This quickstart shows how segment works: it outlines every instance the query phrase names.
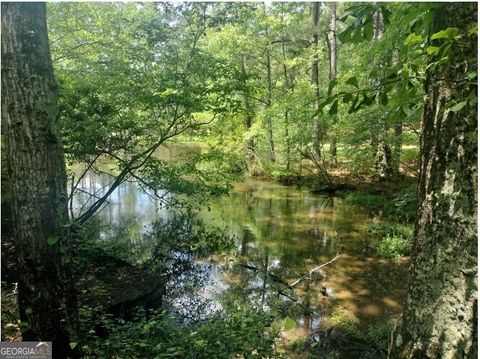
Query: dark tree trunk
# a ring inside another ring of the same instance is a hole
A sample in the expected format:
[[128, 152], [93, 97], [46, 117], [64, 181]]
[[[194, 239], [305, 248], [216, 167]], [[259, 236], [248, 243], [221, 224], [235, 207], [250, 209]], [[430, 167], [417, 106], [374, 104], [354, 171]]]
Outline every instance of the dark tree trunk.
[[1, 25], [2, 33], [2, 121], [11, 185], [13, 224], [17, 261], [20, 319], [26, 325], [22, 331], [22, 340], [34, 340], [53, 341], [53, 350], [55, 357], [64, 358], [74, 355], [69, 351], [69, 342], [76, 341], [77, 323], [76, 297], [68, 263], [70, 259], [69, 242], [64, 226], [68, 220], [67, 208], [66, 173], [62, 147], [57, 128], [57, 85], [54, 78], [48, 42], [46, 20], [46, 7], [44, 3], [2, 3]]
[[[337, 45], [336, 22], [336, 3], [331, 3], [330, 26], [329, 31], [327, 35], [327, 43], [329, 59], [329, 80], [332, 81], [336, 79], [337, 75]], [[332, 132], [330, 135], [330, 165], [334, 167], [337, 166], [337, 148], [336, 135]], [[333, 115], [335, 116], [332, 124], [336, 124], [337, 120], [337, 115]]]
[[465, 73], [477, 70], [477, 36], [467, 35], [467, 31], [477, 23], [477, 3], [443, 3], [433, 10], [433, 34], [448, 27], [460, 28], [461, 39], [452, 43], [452, 53], [446, 63], [427, 73], [425, 88], [427, 99], [424, 106], [421, 143], [421, 164], [418, 195], [419, 203], [414, 239], [414, 244], [407, 301], [400, 328], [394, 336], [393, 347], [394, 358], [477, 358], [477, 153], [477, 108], [476, 97], [457, 113], [447, 110], [451, 104], [466, 100], [470, 94], [477, 94], [476, 82], [465, 82]]

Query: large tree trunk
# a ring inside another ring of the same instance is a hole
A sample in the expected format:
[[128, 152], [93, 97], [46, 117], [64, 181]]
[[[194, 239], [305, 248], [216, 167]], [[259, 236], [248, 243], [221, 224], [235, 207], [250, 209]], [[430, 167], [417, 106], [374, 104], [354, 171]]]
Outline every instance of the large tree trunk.
[[[419, 182], [419, 207], [417, 216], [407, 301], [402, 324], [394, 337], [394, 358], [477, 358], [477, 157], [477, 104], [475, 100], [456, 113], [447, 109], [451, 104], [466, 100], [471, 93], [477, 94], [477, 86], [471, 82], [468, 86], [464, 74], [477, 70], [477, 37], [465, 34], [472, 27], [477, 25], [477, 3], [441, 3], [433, 12], [433, 34], [448, 27], [459, 27], [462, 38], [452, 44], [452, 53], [446, 63], [427, 73], [425, 87], [427, 98], [424, 106], [421, 145], [421, 170]], [[438, 46], [443, 40], [435, 40], [433, 45]], [[432, 62], [439, 60], [433, 57]]]
[[2, 3], [1, 25], [2, 33], [2, 121], [11, 185], [13, 229], [17, 259], [20, 319], [24, 324], [22, 332], [23, 340], [53, 341], [53, 351], [56, 357], [63, 358], [71, 356], [69, 342], [76, 341], [74, 336], [78, 328], [75, 292], [68, 265], [70, 258], [68, 238], [64, 230], [67, 220], [67, 209], [66, 172], [62, 148], [57, 129], [57, 85], [54, 78], [48, 42], [46, 20], [46, 7], [44, 3]]
[[[337, 75], [337, 45], [336, 22], [336, 3], [331, 3], [330, 26], [329, 31], [327, 35], [327, 43], [329, 59], [329, 80], [332, 81], [336, 79]], [[330, 163], [334, 168], [337, 164], [337, 150], [336, 135], [332, 132], [330, 135]], [[337, 115], [333, 115], [335, 116], [332, 124], [336, 124], [337, 120]]]

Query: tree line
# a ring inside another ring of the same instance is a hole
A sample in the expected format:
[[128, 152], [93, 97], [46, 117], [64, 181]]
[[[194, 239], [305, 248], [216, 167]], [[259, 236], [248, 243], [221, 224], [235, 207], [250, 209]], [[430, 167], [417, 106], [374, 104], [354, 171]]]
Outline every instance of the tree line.
[[[243, 3], [126, 4], [58, 3], [48, 5], [49, 30], [45, 3], [2, 3], [2, 125], [11, 195], [13, 226], [19, 276], [19, 305], [23, 340], [52, 340], [57, 357], [79, 357], [78, 320], [71, 264], [75, 231], [96, 214], [117, 186], [131, 178], [152, 189], [198, 196], [224, 193], [229, 189], [226, 174], [241, 171], [259, 172], [286, 178], [309, 170], [322, 182], [329, 183], [331, 171], [340, 166], [386, 180], [404, 171], [408, 163], [407, 140], [419, 145], [418, 158], [413, 154], [415, 168], [418, 172], [418, 205], [408, 294], [403, 317], [393, 334], [389, 355], [400, 358], [476, 356], [477, 245], [477, 5], [473, 3], [373, 3], [348, 5], [341, 3]], [[72, 178], [68, 194], [66, 163], [83, 163], [86, 170], [100, 170], [98, 161], [108, 156], [120, 169], [105, 194], [77, 215], [68, 210], [80, 178]], [[166, 163], [153, 156], [158, 147], [176, 138], [206, 141], [212, 150], [200, 156], [194, 164]]]

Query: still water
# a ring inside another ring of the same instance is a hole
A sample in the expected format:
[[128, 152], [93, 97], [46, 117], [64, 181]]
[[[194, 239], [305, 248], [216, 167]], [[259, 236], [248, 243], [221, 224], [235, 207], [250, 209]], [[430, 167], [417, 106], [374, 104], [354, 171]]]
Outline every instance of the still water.
[[[290, 334], [296, 337], [304, 337], [329, 324], [333, 316], [345, 312], [363, 326], [378, 320], [388, 320], [401, 312], [406, 284], [407, 266], [405, 262], [381, 259], [369, 254], [367, 246], [369, 235], [362, 228], [375, 220], [372, 216], [338, 198], [315, 195], [306, 190], [258, 180], [247, 180], [235, 185], [229, 196], [216, 199], [196, 214], [203, 224], [218, 229], [234, 240], [235, 250], [210, 256], [201, 260], [194, 260], [193, 267], [171, 278], [168, 285], [167, 305], [187, 320], [197, 320], [233, 305], [249, 304], [265, 310], [272, 308], [288, 308], [297, 322], [297, 328]], [[123, 227], [122, 238], [132, 245], [131, 253], [137, 264], [148, 257], [147, 253], [154, 238], [144, 235], [159, 218], [166, 223], [175, 216], [135, 182], [125, 182], [110, 195], [109, 203], [99, 214], [105, 222]], [[80, 184], [81, 190], [99, 195], [111, 181], [110, 175], [88, 173]], [[293, 290], [286, 287], [316, 267], [338, 255], [338, 259], [310, 275], [296, 285]], [[117, 241], [119, 231], [102, 232], [102, 241]], [[86, 195], [81, 193], [74, 202], [76, 212], [85, 205]]]

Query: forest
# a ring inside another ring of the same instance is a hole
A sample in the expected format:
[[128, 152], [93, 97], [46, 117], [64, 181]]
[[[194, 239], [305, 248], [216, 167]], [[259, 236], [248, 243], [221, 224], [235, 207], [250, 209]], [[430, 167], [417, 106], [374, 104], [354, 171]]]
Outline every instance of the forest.
[[45, 342], [54, 358], [301, 359], [326, 358], [478, 358], [477, 293], [477, 167], [478, 15], [476, 2], [264, 2], [1, 2], [1, 342]]

